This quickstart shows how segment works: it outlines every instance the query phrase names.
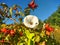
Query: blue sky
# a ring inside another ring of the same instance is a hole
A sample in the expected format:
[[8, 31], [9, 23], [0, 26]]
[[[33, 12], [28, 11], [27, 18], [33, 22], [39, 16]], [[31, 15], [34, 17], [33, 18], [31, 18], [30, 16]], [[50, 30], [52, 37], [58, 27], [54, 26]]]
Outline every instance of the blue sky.
[[[60, 0], [35, 0], [35, 3], [38, 5], [37, 10], [36, 8], [33, 12], [32, 10], [31, 13], [32, 15], [36, 15], [39, 19], [44, 20], [48, 18], [53, 12], [55, 12], [60, 4]], [[14, 5], [15, 4], [17, 4], [21, 6], [24, 11], [24, 7], [25, 9], [32, 0], [0, 0], [0, 3], [4, 2], [5, 3], [10, 7]]]

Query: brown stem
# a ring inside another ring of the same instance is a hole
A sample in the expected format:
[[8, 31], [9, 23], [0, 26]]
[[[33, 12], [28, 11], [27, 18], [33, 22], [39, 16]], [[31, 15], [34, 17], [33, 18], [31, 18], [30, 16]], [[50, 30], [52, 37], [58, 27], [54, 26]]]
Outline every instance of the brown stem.
[[15, 23], [19, 24], [18, 23], [15, 19], [11, 18], [9, 19], [13, 20]]

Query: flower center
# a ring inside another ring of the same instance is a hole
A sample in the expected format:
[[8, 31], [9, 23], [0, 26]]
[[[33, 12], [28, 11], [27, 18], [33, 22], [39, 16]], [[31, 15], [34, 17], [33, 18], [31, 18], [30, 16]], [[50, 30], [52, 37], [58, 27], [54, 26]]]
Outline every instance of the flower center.
[[31, 26], [33, 23], [33, 22], [29, 22]]

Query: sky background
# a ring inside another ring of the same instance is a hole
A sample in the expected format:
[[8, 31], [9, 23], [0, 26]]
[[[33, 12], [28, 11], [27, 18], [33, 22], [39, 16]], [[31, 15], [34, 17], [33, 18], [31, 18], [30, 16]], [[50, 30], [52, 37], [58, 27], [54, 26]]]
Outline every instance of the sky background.
[[[60, 4], [60, 0], [35, 0], [35, 3], [38, 5], [37, 10], [36, 8], [33, 12], [32, 10], [31, 13], [32, 15], [36, 15], [38, 18], [42, 20], [42, 21], [46, 19], [54, 12], [55, 12]], [[14, 5], [15, 4], [20, 5], [24, 11], [24, 7], [25, 9], [32, 0], [0, 0], [0, 3], [5, 3], [10, 7]], [[10, 21], [10, 23], [13, 23], [13, 21]], [[9, 24], [9, 21], [6, 23]]]

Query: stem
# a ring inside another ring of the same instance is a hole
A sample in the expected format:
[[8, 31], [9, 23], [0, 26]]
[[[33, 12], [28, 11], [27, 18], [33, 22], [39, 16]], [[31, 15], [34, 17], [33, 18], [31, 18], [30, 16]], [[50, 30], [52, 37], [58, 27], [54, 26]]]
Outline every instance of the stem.
[[30, 38], [28, 41], [28, 45], [30, 45]]
[[9, 19], [13, 20], [15, 23], [19, 24], [18, 23], [15, 19], [11, 18]]

